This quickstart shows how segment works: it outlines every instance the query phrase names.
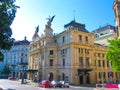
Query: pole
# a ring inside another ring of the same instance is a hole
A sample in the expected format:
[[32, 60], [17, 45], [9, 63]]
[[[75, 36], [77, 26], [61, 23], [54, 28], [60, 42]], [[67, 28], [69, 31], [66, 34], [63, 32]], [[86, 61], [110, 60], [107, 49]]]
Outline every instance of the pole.
[[22, 66], [23, 70], [22, 68], [22, 77], [21, 84], [24, 84], [24, 66]]
[[118, 83], [119, 81], [118, 86], [119, 90], [120, 90], [120, 71], [119, 73], [119, 78]]

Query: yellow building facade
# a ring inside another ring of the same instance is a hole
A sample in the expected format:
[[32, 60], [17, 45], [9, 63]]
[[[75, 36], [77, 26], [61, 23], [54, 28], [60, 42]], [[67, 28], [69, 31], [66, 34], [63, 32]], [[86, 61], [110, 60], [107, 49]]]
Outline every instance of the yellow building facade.
[[[50, 27], [45, 27], [44, 34], [40, 36], [39, 37], [38, 32], [35, 31], [35, 34], [33, 35], [33, 39], [30, 44], [29, 57], [29, 66], [28, 79], [33, 80], [37, 77], [40, 81], [42, 80], [46, 80], [46, 79], [51, 81], [54, 80], [58, 81], [63, 80], [69, 81], [72, 84], [77, 84], [75, 85], [84, 84], [90, 84], [101, 83], [111, 81], [117, 82], [116, 81], [119, 75], [110, 68], [111, 64], [111, 63], [106, 60], [105, 55], [107, 51], [107, 47], [103, 46], [99, 44], [95, 44], [94, 41], [94, 34], [91, 33], [87, 31], [84, 24], [77, 23], [76, 21], [71, 21], [71, 22], [67, 24], [63, 27], [66, 29], [62, 32], [58, 34], [53, 34], [53, 30], [51, 27], [51, 21], [49, 25], [48, 23], [46, 24]], [[112, 71], [112, 78], [110, 78], [110, 71]]]

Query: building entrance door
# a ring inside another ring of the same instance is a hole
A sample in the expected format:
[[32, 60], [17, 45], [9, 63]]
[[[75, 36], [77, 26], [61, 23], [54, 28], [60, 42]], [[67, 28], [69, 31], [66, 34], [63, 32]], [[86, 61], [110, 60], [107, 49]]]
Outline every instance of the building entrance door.
[[79, 78], [79, 83], [82, 84], [83, 84], [83, 75], [80, 75]]
[[90, 83], [90, 79], [89, 74], [86, 74], [86, 84], [89, 84]]

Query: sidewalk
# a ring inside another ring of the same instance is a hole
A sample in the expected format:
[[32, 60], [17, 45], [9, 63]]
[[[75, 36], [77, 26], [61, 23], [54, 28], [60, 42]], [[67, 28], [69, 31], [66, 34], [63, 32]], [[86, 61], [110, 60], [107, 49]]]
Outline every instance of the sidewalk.
[[26, 84], [31, 85], [37, 87], [38, 85], [38, 83], [34, 82], [29, 80]]
[[[36, 83], [30, 80], [27, 80], [25, 79], [23, 84], [26, 85], [31, 85], [37, 87], [38, 85], [38, 83]], [[22, 79], [19, 79], [18, 82], [20, 82], [22, 85], [21, 80]]]

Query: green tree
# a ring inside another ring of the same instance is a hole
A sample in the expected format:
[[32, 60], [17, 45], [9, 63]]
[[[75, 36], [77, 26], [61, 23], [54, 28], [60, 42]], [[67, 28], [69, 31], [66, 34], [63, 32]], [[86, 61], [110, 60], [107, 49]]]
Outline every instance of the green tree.
[[106, 54], [106, 59], [109, 61], [111, 61], [112, 65], [111, 65], [113, 69], [113, 70], [118, 71], [120, 72], [120, 38], [116, 38], [112, 40], [108, 40], [109, 44], [108, 46], [108, 50]]
[[5, 66], [2, 72], [3, 74], [8, 76], [11, 72], [10, 68], [7, 66]]
[[14, 38], [11, 38], [12, 34], [12, 31], [10, 27], [15, 17], [16, 12], [19, 7], [14, 4], [15, 0], [0, 0], [0, 49], [10, 49], [13, 44], [14, 40]]

